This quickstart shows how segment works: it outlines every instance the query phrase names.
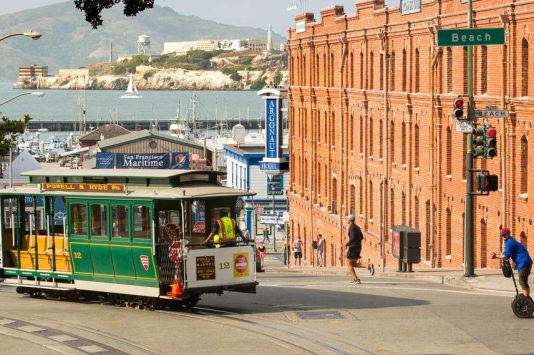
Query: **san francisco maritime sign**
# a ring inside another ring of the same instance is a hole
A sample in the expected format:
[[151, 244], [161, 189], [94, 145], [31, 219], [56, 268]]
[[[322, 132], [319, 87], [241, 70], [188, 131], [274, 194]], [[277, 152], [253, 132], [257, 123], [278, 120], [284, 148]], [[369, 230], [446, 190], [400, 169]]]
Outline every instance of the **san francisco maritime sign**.
[[121, 193], [125, 192], [125, 187], [121, 184], [101, 184], [79, 183], [43, 183], [41, 188], [45, 191], [66, 191], [89, 192], [114, 192]]

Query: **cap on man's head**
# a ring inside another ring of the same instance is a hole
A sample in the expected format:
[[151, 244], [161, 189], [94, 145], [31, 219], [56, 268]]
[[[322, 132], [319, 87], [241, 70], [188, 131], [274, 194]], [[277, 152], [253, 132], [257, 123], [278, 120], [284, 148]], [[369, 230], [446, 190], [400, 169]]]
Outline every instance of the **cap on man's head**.
[[345, 217], [346, 220], [353, 221], [355, 220], [355, 216], [352, 214], [348, 215]]
[[502, 236], [509, 235], [511, 233], [509, 228], [505, 227], [503, 227], [502, 229], [501, 227], [500, 234]]

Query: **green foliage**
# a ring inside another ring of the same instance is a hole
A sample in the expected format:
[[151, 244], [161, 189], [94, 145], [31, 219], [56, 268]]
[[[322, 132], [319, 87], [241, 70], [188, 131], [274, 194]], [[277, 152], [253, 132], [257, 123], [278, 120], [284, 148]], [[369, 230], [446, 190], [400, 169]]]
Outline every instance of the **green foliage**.
[[112, 73], [115, 75], [122, 75], [128, 73], [135, 73], [137, 66], [142, 65], [149, 65], [149, 57], [146, 55], [136, 55], [129, 60], [120, 63], [116, 63], [112, 68]]
[[29, 115], [25, 115], [23, 119], [19, 120], [12, 120], [2, 115], [1, 121], [4, 123], [0, 125], [0, 155], [6, 155], [9, 151], [10, 146], [15, 142], [18, 136], [24, 132], [28, 122], [32, 119]]
[[242, 77], [239, 73], [235, 72], [230, 75], [230, 79], [234, 80], [235, 81], [239, 81], [243, 78]]
[[223, 74], [227, 75], [231, 75], [235, 73], [237, 73], [237, 69], [233, 67], [223, 67], [225, 68], [221, 68], [223, 69], [221, 70]]
[[[73, 0], [76, 8], [85, 13], [85, 18], [92, 26], [95, 29], [103, 23], [101, 15], [101, 11], [112, 7], [122, 1], [120, 0]], [[154, 0], [122, 0], [124, 6], [123, 13], [127, 16], [135, 16], [146, 9], [153, 8]]]
[[277, 87], [279, 86], [281, 82], [283, 77], [280, 71], [277, 70], [274, 76], [273, 81], [275, 87]]
[[244, 57], [240, 57], [237, 62], [240, 64], [247, 66], [252, 64], [253, 56], [246, 56]]
[[266, 79], [262, 76], [253, 82], [250, 87], [251, 90], [260, 90], [264, 88], [266, 83]]
[[148, 71], [144, 73], [143, 76], [144, 79], [147, 80], [150, 78], [154, 75], [154, 72], [152, 71]]

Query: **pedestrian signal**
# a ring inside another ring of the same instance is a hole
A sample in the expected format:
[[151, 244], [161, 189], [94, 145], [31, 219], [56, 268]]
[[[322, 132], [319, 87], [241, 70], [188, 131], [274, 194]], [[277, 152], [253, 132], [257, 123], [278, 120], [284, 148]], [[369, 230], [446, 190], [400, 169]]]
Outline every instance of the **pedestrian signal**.
[[485, 173], [480, 173], [477, 177], [477, 189], [482, 192], [498, 191], [498, 176]]
[[464, 108], [463, 110], [464, 103], [463, 98], [459, 96], [455, 100], [454, 98], [453, 107], [453, 113], [454, 117], [460, 120], [464, 119]]

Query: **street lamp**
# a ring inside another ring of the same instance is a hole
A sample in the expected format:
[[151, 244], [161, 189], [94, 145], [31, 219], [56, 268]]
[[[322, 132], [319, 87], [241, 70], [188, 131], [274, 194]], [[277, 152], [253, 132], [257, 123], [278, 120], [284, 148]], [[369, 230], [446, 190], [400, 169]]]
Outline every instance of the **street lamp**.
[[34, 92], [25, 92], [17, 95], [8, 99], [3, 102], [0, 103], [0, 107], [1, 106], [19, 97], [26, 95], [32, 95], [37, 97], [41, 97], [45, 95], [43, 92], [36, 91]]
[[32, 39], [37, 40], [42, 36], [39, 32], [35, 32], [32, 31], [28, 32], [16, 33], [10, 34], [0, 38], [0, 42], [1, 41], [7, 38], [15, 36], [23, 36], [28, 37]]

